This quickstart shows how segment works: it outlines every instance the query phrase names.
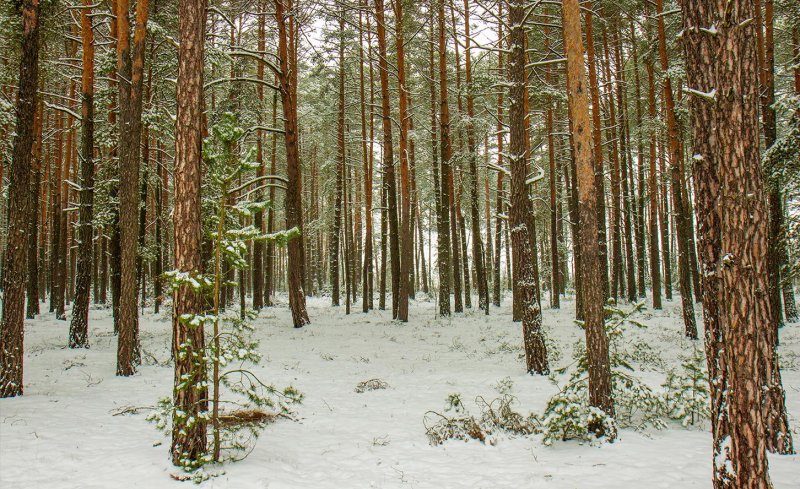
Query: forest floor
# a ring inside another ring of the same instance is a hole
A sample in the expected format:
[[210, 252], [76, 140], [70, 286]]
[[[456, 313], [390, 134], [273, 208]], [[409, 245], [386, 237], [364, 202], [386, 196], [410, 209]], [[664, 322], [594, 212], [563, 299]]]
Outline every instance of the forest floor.
[[[566, 441], [546, 448], [537, 434], [527, 437], [498, 436], [495, 445], [457, 441], [431, 447], [422, 420], [428, 410], [443, 411], [448, 394], [460, 393], [466, 407], [476, 412], [474, 398], [496, 399], [498, 381], [509, 378], [520, 413], [541, 412], [556, 388], [546, 377], [525, 375], [520, 325], [511, 321], [508, 299], [487, 317], [474, 310], [437, 321], [433, 302], [412, 302], [409, 324], [391, 322], [391, 310], [345, 316], [343, 307], [332, 309], [328, 298], [309, 300], [312, 325], [293, 330], [285, 303], [263, 311], [254, 323], [264, 356], [258, 375], [278, 386], [293, 385], [306, 396], [296, 410], [298, 421], [282, 420], [268, 426], [245, 461], [225, 465], [225, 473], [202, 484], [209, 488], [302, 488], [325, 489], [386, 488], [642, 488], [711, 488], [711, 439], [706, 427], [683, 428], [677, 423], [662, 431], [621, 430], [618, 442], [598, 446]], [[91, 310], [90, 350], [65, 349], [68, 324], [46, 313], [26, 323], [25, 396], [0, 400], [0, 487], [12, 489], [75, 488], [177, 488], [167, 454], [169, 443], [145, 418], [147, 413], [113, 415], [123, 408], [154, 406], [159, 398], [170, 395], [173, 375], [169, 364], [170, 324], [168, 313], [155, 316], [149, 308], [141, 318], [144, 364], [133, 378], [115, 377], [116, 342], [109, 309]], [[631, 339], [648, 344], [641, 377], [660, 393], [666, 367], [679, 365], [679, 357], [694, 347], [682, 337], [679, 300], [672, 300], [660, 311], [645, 310], [638, 316], [649, 328], [630, 332]], [[800, 445], [800, 324], [789, 324], [781, 332], [784, 386], [796, 444]], [[574, 322], [574, 301], [565, 300], [561, 310], [544, 309], [544, 322], [556, 368], [572, 362], [572, 347], [584, 334]], [[770, 456], [771, 477], [777, 489], [797, 487], [800, 456]], [[385, 389], [356, 393], [357, 383], [377, 378], [389, 384]]]

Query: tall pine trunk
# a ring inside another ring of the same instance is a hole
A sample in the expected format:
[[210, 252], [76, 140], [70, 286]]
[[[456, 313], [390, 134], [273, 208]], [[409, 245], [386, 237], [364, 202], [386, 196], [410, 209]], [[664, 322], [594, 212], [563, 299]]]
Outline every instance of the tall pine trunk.
[[658, 22], [658, 33], [659, 55], [662, 71], [665, 75], [663, 91], [667, 124], [668, 147], [670, 162], [670, 170], [679, 267], [679, 282], [680, 286], [685, 336], [691, 339], [697, 339], [697, 333], [691, 288], [690, 253], [688, 249], [690, 243], [687, 226], [692, 224], [686, 217], [688, 207], [683, 194], [683, 176], [681, 170], [682, 151], [680, 147], [679, 132], [677, 124], [671, 79], [668, 73], [669, 69], [666, 46], [666, 37], [663, 12], [663, 0], [656, 0], [656, 11]]
[[[364, 185], [365, 223], [365, 236], [363, 262], [362, 293], [362, 311], [367, 312], [373, 308], [373, 288], [374, 282], [373, 263], [373, 208], [372, 151], [371, 134], [369, 148], [367, 142], [367, 133], [364, 66], [365, 61], [363, 44], [364, 42], [363, 13], [360, 9], [359, 14], [359, 83], [360, 107]], [[370, 126], [372, 122], [372, 110], [370, 106]], [[361, 0], [361, 6], [364, 7], [364, 0]], [[370, 73], [372, 65], [370, 59]]]
[[400, 211], [400, 239], [399, 248], [400, 256], [398, 296], [395, 300], [397, 304], [397, 319], [407, 322], [409, 315], [409, 296], [412, 289], [411, 276], [413, 269], [413, 250], [414, 246], [412, 217], [411, 212], [411, 192], [409, 160], [411, 148], [409, 142], [410, 115], [409, 110], [409, 91], [406, 79], [403, 0], [396, 0], [395, 5], [395, 20], [397, 68], [399, 99], [400, 134], [399, 143], [400, 183], [401, 204]]
[[117, 39], [117, 55], [119, 99], [119, 203], [120, 281], [119, 298], [119, 330], [117, 360], [117, 375], [128, 376], [134, 374], [140, 357], [139, 344], [137, 298], [137, 255], [139, 228], [140, 185], [140, 149], [143, 75], [144, 67], [146, 26], [148, 19], [148, 0], [137, 0], [135, 12], [136, 21], [132, 45], [129, 38], [130, 33], [129, 0], [116, 0]]
[[279, 68], [278, 76], [283, 112], [288, 184], [286, 194], [286, 215], [287, 229], [299, 228], [301, 235], [291, 240], [288, 244], [288, 292], [294, 327], [299, 328], [310, 322], [306, 307], [305, 294], [303, 288], [303, 280], [305, 269], [305, 258], [303, 228], [302, 193], [302, 180], [298, 144], [296, 76], [296, 66], [293, 48], [296, 42], [296, 36], [293, 17], [288, 23], [285, 13], [293, 10], [292, 0], [275, 0], [275, 17], [278, 29], [278, 46]]
[[527, 144], [526, 105], [527, 92], [525, 40], [525, 32], [523, 27], [524, 13], [524, 0], [512, 0], [508, 6], [508, 21], [511, 26], [509, 36], [509, 66], [508, 75], [510, 111], [509, 115], [510, 133], [511, 202], [509, 225], [513, 250], [512, 263], [516, 293], [514, 301], [520, 309], [523, 329], [523, 338], [527, 372], [545, 375], [549, 372], [546, 347], [542, 330], [542, 315], [537, 294], [538, 278], [534, 268], [535, 254], [535, 233], [531, 226], [532, 205], [527, 184], [529, 151]]
[[79, 225], [79, 234], [76, 289], [75, 299], [70, 327], [69, 344], [71, 348], [88, 348], [88, 314], [90, 298], [91, 276], [93, 257], [93, 212], [94, 190], [94, 162], [93, 157], [94, 139], [94, 37], [92, 29], [91, 0], [83, 0], [83, 7], [81, 11], [82, 57], [83, 67], [81, 91], [82, 114], [82, 125], [80, 159], [81, 167]]
[[[174, 194], [174, 266], [177, 271], [192, 274], [202, 274], [201, 245], [201, 170], [203, 117], [203, 59], [206, 25], [206, 0], [179, 0], [180, 35], [177, 98]], [[193, 355], [204, 355], [205, 338], [202, 324], [192, 326], [184, 317], [202, 313], [204, 301], [200, 293], [184, 281], [175, 291], [173, 297], [173, 353], [183, 349], [186, 355], [174, 355], [175, 364], [173, 402], [176, 408], [185, 414], [185, 419], [193, 418], [197, 421], [188, 427], [174, 422], [171, 445], [171, 458], [176, 466], [199, 461], [206, 454], [207, 438], [207, 420], [199, 414], [208, 410], [208, 391], [205, 385], [206, 367], [203, 361], [197, 362]], [[187, 378], [191, 378], [191, 385], [182, 387]]]
[[378, 65], [381, 90], [381, 111], [383, 135], [383, 149], [384, 189], [386, 196], [386, 206], [388, 213], [389, 250], [391, 267], [392, 312], [393, 318], [397, 318], [400, 296], [400, 251], [397, 194], [394, 159], [392, 128], [389, 88], [389, 75], [387, 53], [387, 39], [383, 0], [375, 0], [375, 12], [376, 18], [379, 55]]
[[479, 299], [479, 307], [489, 314], [489, 295], [483, 242], [481, 238], [479, 184], [479, 177], [477, 165], [477, 154], [475, 128], [473, 121], [475, 117], [474, 101], [472, 79], [471, 40], [470, 31], [469, 0], [464, 0], [465, 56], [465, 74], [467, 114], [468, 119], [467, 126], [467, 139], [469, 166], [471, 178], [470, 195], [470, 206], [472, 241], [472, 253]]
[[38, 67], [39, 45], [39, 2], [35, 0], [26, 0], [21, 4], [22, 24], [21, 53], [19, 75], [19, 88], [16, 109], [16, 125], [10, 172], [7, 244], [3, 261], [3, 290], [2, 321], [0, 329], [0, 397], [15, 397], [23, 394], [23, 349], [27, 246], [27, 234], [30, 204], [29, 192], [32, 150], [34, 142], [34, 122], [39, 71]]
[[[579, 272], [583, 289], [586, 342], [588, 365], [589, 400], [591, 405], [600, 409], [607, 415], [613, 417], [615, 413], [611, 385], [608, 339], [605, 332], [603, 307], [604, 303], [597, 236], [597, 221], [595, 177], [595, 168], [592, 162], [589, 127], [589, 108], [586, 90], [579, 6], [578, 0], [563, 0], [562, 11], [564, 45], [567, 61], [567, 80], [569, 113], [572, 124], [572, 142], [576, 165], [575, 179], [578, 189], [580, 205], [580, 239], [583, 258]], [[589, 428], [598, 435], [604, 435], [613, 439], [614, 433], [603, 433], [603, 426], [594, 425]]]

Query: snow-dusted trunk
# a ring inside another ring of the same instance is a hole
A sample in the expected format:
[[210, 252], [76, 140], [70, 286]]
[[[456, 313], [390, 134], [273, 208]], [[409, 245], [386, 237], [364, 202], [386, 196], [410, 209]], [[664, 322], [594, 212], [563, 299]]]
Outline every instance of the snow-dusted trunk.
[[278, 78], [283, 111], [288, 184], [286, 194], [286, 218], [288, 230], [297, 227], [302, 234], [288, 242], [288, 292], [294, 327], [299, 328], [310, 322], [306, 307], [305, 296], [302, 284], [305, 270], [303, 241], [302, 182], [297, 138], [298, 134], [296, 96], [296, 65], [293, 61], [294, 57], [295, 30], [293, 17], [288, 23], [285, 13], [293, 9], [291, 0], [275, 0], [275, 17], [278, 29], [278, 47], [279, 67]]
[[615, 122], [609, 127], [610, 157], [611, 169], [610, 174], [611, 196], [610, 208], [611, 218], [611, 241], [612, 245], [610, 279], [611, 277], [610, 297], [617, 299], [624, 291], [624, 274], [623, 265], [621, 227], [621, 211], [622, 207], [621, 200], [620, 164], [619, 143], [622, 138], [619, 138], [617, 133], [619, 122], [617, 115], [617, 106], [614, 102], [614, 86], [611, 73], [611, 53], [608, 36], [605, 27], [601, 27], [603, 46], [603, 50], [601, 54], [601, 64], [604, 69], [604, 83], [608, 85], [608, 91], [606, 99], [610, 120]]
[[82, 126], [80, 156], [81, 164], [79, 227], [79, 245], [77, 267], [76, 292], [72, 318], [70, 326], [69, 345], [72, 348], [88, 347], [88, 313], [90, 297], [91, 273], [93, 258], [93, 222], [94, 180], [94, 162], [93, 157], [94, 143], [94, 39], [91, 22], [91, 7], [90, 0], [84, 0], [81, 11], [82, 55], [83, 68], [81, 89], [82, 117]]
[[[174, 223], [174, 241], [175, 269], [182, 273], [197, 274], [202, 273], [201, 247], [201, 157], [202, 141], [203, 56], [206, 25], [206, 1], [181, 0], [179, 4], [180, 40], [177, 92], [177, 112], [174, 187]], [[186, 465], [186, 461], [198, 461], [206, 452], [206, 418], [197, 415], [207, 410], [207, 388], [204, 384], [206, 368], [202, 361], [199, 366], [192, 354], [203, 355], [205, 340], [202, 323], [191, 326], [185, 318], [202, 312], [204, 302], [200, 291], [193, 288], [187, 283], [182, 283], [175, 291], [173, 297], [173, 348], [175, 364], [173, 402], [176, 409], [197, 420], [190, 426], [173, 419], [171, 450], [172, 462], [177, 465]], [[190, 387], [184, 386], [190, 378]], [[176, 354], [182, 350], [187, 354]]]
[[[784, 309], [786, 320], [790, 322], [796, 322], [799, 316], [794, 294], [793, 280], [785, 280], [782, 285], [783, 298], [784, 304]], [[793, 59], [800, 59], [800, 30], [796, 27], [792, 30]], [[800, 95], [800, 63], [795, 63], [794, 70], [794, 91], [796, 95]], [[784, 252], [786, 255], [784, 258], [784, 265], [788, 267], [788, 251], [784, 245]], [[800, 117], [800, 109], [795, 113], [795, 117]], [[787, 275], [789, 271], [787, 267]]]
[[622, 50], [622, 40], [620, 35], [618, 22], [615, 20], [612, 24], [612, 37], [614, 44], [615, 77], [618, 85], [616, 92], [619, 136], [620, 146], [620, 174], [621, 192], [622, 200], [621, 205], [623, 230], [624, 234], [625, 274], [625, 280], [627, 287], [627, 298], [629, 302], [635, 302], [637, 298], [633, 245], [632, 212], [632, 198], [633, 186], [629, 182], [629, 167], [631, 163], [628, 124], [629, 117], [626, 98], [627, 85], [623, 63]]
[[[270, 241], [266, 243], [264, 262], [265, 273], [263, 294], [265, 298], [263, 302], [265, 306], [273, 306], [272, 295], [275, 289], [276, 279], [278, 275], [276, 268], [276, 249], [275, 244]], [[271, 204], [267, 212], [266, 230], [268, 234], [275, 231], [275, 187], [270, 185], [269, 194], [269, 201]], [[270, 161], [270, 174], [274, 176], [277, 172], [277, 149], [278, 133], [273, 133], [271, 140]], [[278, 92], [274, 91], [272, 99], [272, 112], [271, 127], [276, 127], [277, 122]]]
[[142, 128], [142, 93], [144, 62], [144, 47], [148, 14], [148, 0], [140, 0], [136, 3], [135, 16], [136, 21], [132, 46], [130, 40], [130, 16], [128, 0], [116, 0], [115, 9], [118, 33], [117, 46], [117, 57], [119, 100], [119, 203], [120, 279], [119, 298], [119, 328], [117, 366], [117, 375], [128, 376], [134, 374], [139, 360], [139, 344], [137, 298], [137, 255], [139, 228], [140, 181], [139, 174], [140, 139]]
[[[661, 264], [659, 246], [659, 206], [658, 202], [659, 188], [657, 174], [657, 133], [656, 129], [651, 129], [649, 137], [649, 171], [648, 176], [649, 220], [648, 224], [649, 232], [649, 242], [650, 272], [652, 292], [652, 303], [654, 309], [662, 309], [661, 286]], [[656, 105], [655, 85], [653, 63], [651, 59], [647, 57], [645, 64], [648, 81], [648, 116], [654, 120], [657, 112]]]
[[[646, 287], [645, 283], [646, 267], [645, 236], [645, 187], [646, 189], [644, 154], [644, 134], [640, 131], [636, 131], [637, 159], [637, 179], [634, 210], [635, 220], [635, 233], [636, 249], [638, 298], [646, 298]], [[642, 126], [642, 114], [641, 85], [637, 44], [638, 44], [634, 23], [631, 19], [629, 24], [634, 77], [636, 124], [637, 128]]]
[[0, 329], [0, 397], [13, 397], [23, 394], [23, 327], [24, 317], [27, 247], [27, 235], [30, 203], [29, 192], [32, 148], [34, 141], [34, 124], [38, 78], [39, 36], [39, 1], [27, 0], [22, 3], [22, 31], [18, 97], [16, 107], [16, 125], [10, 172], [7, 244], [4, 257], [2, 321]]
[[[547, 105], [545, 119], [546, 137], [548, 149], [549, 176], [550, 252], [551, 277], [550, 284], [550, 306], [555, 309], [560, 308], [560, 301], [561, 277], [559, 249], [559, 227], [557, 183], [557, 171], [554, 142], [554, 101], [551, 95], [547, 100]], [[544, 27], [544, 48], [546, 53], [550, 50], [549, 27]], [[549, 85], [553, 84], [551, 67], [548, 63], [545, 67], [545, 83]]]
[[[450, 171], [451, 145], [449, 127], [449, 110], [447, 96], [447, 85], [446, 54], [444, 10], [443, 0], [438, 0], [437, 16], [439, 59], [439, 113], [438, 128], [436, 122], [436, 111], [432, 109], [436, 104], [436, 92], [433, 82], [431, 88], [432, 118], [434, 141], [437, 130], [440, 131], [439, 148], [433, 147], [433, 153], [440, 155], [440, 177], [438, 188], [437, 214], [439, 281], [439, 315], [451, 315], [450, 300], [451, 285], [454, 280], [455, 271], [451, 266], [451, 241], [449, 179]], [[433, 81], [433, 57], [434, 43], [433, 0], [431, 0], [431, 33], [430, 74]], [[437, 174], [436, 170], [439, 166], [434, 158], [434, 179]], [[456, 301], [460, 301], [456, 293]]]
[[[42, 201], [46, 202], [45, 198], [40, 198], [40, 190], [42, 178], [42, 143], [43, 121], [43, 97], [37, 99], [34, 120], [34, 142], [32, 148], [30, 186], [30, 205], [28, 223], [29, 227], [27, 243], [27, 300], [25, 317], [31, 319], [39, 314], [39, 283], [40, 279], [39, 266], [39, 238], [40, 232], [39, 211]], [[44, 77], [39, 77], [39, 88], [43, 92]]]
[[666, 44], [666, 36], [663, 12], [663, 0], [657, 0], [656, 5], [658, 32], [659, 58], [662, 71], [665, 75], [663, 93], [667, 123], [668, 147], [670, 163], [670, 172], [677, 245], [679, 276], [685, 336], [691, 339], [697, 339], [697, 333], [691, 288], [690, 253], [688, 248], [690, 244], [688, 227], [692, 223], [686, 218], [688, 206], [685, 200], [681, 160], [683, 159], [678, 125], [675, 113], [675, 106], [671, 78], [668, 73], [669, 67]]
[[335, 169], [335, 189], [333, 219], [328, 246], [330, 266], [331, 298], [332, 306], [340, 306], [340, 243], [344, 186], [345, 154], [344, 126], [345, 122], [345, 102], [344, 83], [345, 79], [344, 66], [344, 12], [339, 12], [339, 28], [338, 89], [337, 130], [337, 157]]
[[[572, 124], [572, 142], [576, 163], [576, 173], [575, 178], [578, 189], [581, 228], [579, 238], [583, 255], [580, 271], [583, 294], [589, 381], [589, 400], [591, 405], [603, 410], [609, 417], [615, 415], [611, 384], [608, 339], [605, 332], [603, 306], [604, 302], [597, 236], [597, 223], [595, 169], [592, 162], [589, 111], [585, 77], [583, 51], [578, 0], [564, 0], [562, 9], [564, 45], [567, 59], [567, 80], [569, 113]], [[598, 434], [613, 437], [613, 433], [602, 433], [603, 425], [589, 427]]]
[[[264, 284], [264, 272], [265, 266], [264, 253], [265, 243], [261, 240], [255, 240], [253, 244], [252, 262], [251, 266], [252, 274], [252, 286], [253, 308], [259, 311], [265, 304]], [[259, 5], [262, 14], [258, 18], [258, 52], [264, 52], [266, 48], [266, 38], [265, 13], [266, 2], [262, 0]], [[264, 158], [264, 148], [263, 133], [259, 132], [256, 141], [256, 161], [258, 162], [257, 177], [263, 177], [266, 173], [266, 164]], [[258, 210], [254, 215], [254, 227], [262, 233], [266, 231], [263, 210]], [[260, 104], [264, 103], [264, 85], [260, 83], [256, 87], [256, 93]], [[259, 62], [257, 68], [257, 76], [258, 80], [264, 81], [265, 69], [265, 63]], [[263, 200], [263, 191], [258, 191], [255, 196], [256, 200]], [[259, 124], [263, 122], [263, 112], [259, 110], [258, 115]]]
[[685, 6], [684, 30], [686, 38], [687, 78], [691, 91], [690, 105], [694, 135], [693, 156], [704, 280], [704, 298], [707, 352], [711, 385], [714, 444], [714, 487], [770, 487], [766, 448], [777, 440], [792, 447], [782, 412], [783, 395], [779, 371], [774, 360], [774, 318], [770, 302], [768, 261], [769, 241], [768, 209], [758, 146], [750, 143], [758, 139], [758, 79], [756, 46], [752, 41], [757, 27], [752, 21], [756, 6], [753, 0], [731, 2], [709, 0]]
[[542, 330], [542, 315], [537, 295], [538, 277], [534, 268], [535, 254], [534, 250], [535, 234], [531, 224], [532, 205], [528, 189], [528, 159], [526, 113], [527, 84], [526, 75], [525, 31], [522, 25], [524, 18], [524, 0], [512, 0], [508, 6], [508, 21], [510, 25], [508, 78], [509, 90], [508, 96], [509, 102], [511, 191], [510, 198], [511, 205], [509, 225], [513, 251], [512, 264], [516, 293], [514, 298], [515, 306], [520, 308], [523, 330], [523, 338], [526, 360], [526, 368], [529, 373], [549, 374], [546, 347]]
[[[469, 166], [471, 178], [470, 195], [470, 204], [472, 243], [472, 254], [479, 298], [479, 307], [489, 314], [489, 299], [484, 250], [481, 234], [479, 203], [479, 177], [477, 165], [477, 153], [475, 127], [473, 121], [475, 116], [472, 81], [472, 70], [469, 4], [468, 0], [464, 0], [465, 26], [465, 72], [467, 114], [468, 118], [467, 133], [467, 142], [469, 154]], [[466, 264], [466, 253], [464, 259]]]
[[[715, 113], [713, 104], [698, 97], [689, 97], [693, 137], [693, 177], [695, 193], [695, 206], [698, 222], [698, 251], [704, 278], [702, 288], [706, 355], [711, 403], [711, 411], [713, 462], [712, 480], [716, 489], [733, 487], [725, 462], [730, 456], [723, 443], [729, 435], [728, 406], [729, 401], [728, 377], [726, 370], [725, 341], [720, 323], [720, 276], [717, 272], [720, 256], [721, 210], [719, 206], [720, 183], [716, 158], [714, 152], [718, 144], [716, 132], [712, 130]], [[708, 5], [702, 5], [697, 8], [686, 9], [684, 14], [685, 38], [684, 46], [687, 64], [699, 67], [687, 70], [687, 82], [694, 90], [709, 92], [716, 86], [714, 70], [709, 66], [716, 50], [716, 38], [701, 31], [700, 27], [712, 25], [713, 19]]]

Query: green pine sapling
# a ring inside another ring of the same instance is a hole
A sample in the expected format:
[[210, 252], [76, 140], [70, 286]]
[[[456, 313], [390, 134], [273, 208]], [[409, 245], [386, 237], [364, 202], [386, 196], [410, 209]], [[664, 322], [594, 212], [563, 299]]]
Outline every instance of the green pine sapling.
[[[630, 427], [641, 429], [648, 427], [662, 428], [664, 424], [660, 417], [662, 410], [662, 401], [656, 393], [633, 374], [635, 368], [626, 360], [624, 334], [626, 324], [642, 328], [647, 327], [634, 317], [645, 307], [642, 302], [637, 303], [629, 310], [623, 310], [611, 302], [605, 307], [606, 317], [605, 325], [610, 343], [610, 358], [613, 394], [617, 415], [616, 420], [598, 408], [589, 405], [588, 386], [588, 358], [582, 341], [575, 349], [573, 363], [554, 372], [559, 375], [570, 371], [569, 381], [548, 402], [544, 412], [540, 419], [544, 443], [550, 445], [553, 441], [575, 439], [589, 441], [593, 439], [588, 426], [599, 423], [604, 426], [603, 433], [616, 433], [617, 426]], [[557, 383], [554, 374], [550, 381]]]
[[681, 371], [670, 370], [667, 375], [667, 379], [663, 386], [665, 390], [664, 399], [667, 415], [672, 419], [680, 421], [683, 427], [695, 424], [710, 417], [710, 406], [709, 383], [706, 371], [705, 358], [701, 349], [694, 347], [690, 355], [683, 357], [681, 364]]
[[[205, 228], [214, 250], [211, 275], [188, 274], [171, 271], [164, 275], [173, 290], [182, 284], [187, 284], [197, 291], [210, 295], [211, 309], [205, 313], [179, 318], [189, 326], [202, 324], [210, 327], [211, 334], [203, 355], [196, 358], [195, 368], [177, 388], [210, 388], [210, 398], [204, 401], [210, 408], [202, 412], [210, 427], [212, 440], [210, 451], [200, 462], [221, 462], [223, 449], [228, 450], [234, 460], [235, 453], [244, 451], [258, 435], [265, 422], [277, 416], [291, 416], [290, 406], [302, 401], [302, 394], [291, 386], [281, 389], [263, 382], [247, 365], [257, 365], [261, 358], [250, 321], [258, 315], [256, 311], [241, 307], [238, 314], [222, 310], [221, 299], [225, 264], [239, 270], [247, 268], [246, 252], [248, 241], [261, 240], [284, 245], [288, 240], [300, 236], [297, 228], [266, 235], [252, 225], [242, 226], [243, 218], [268, 207], [270, 203], [250, 199], [263, 193], [258, 191], [269, 185], [280, 186], [284, 179], [274, 176], [263, 176], [241, 181], [258, 166], [253, 161], [254, 149], [239, 153], [247, 132], [239, 126], [236, 116], [226, 112], [212, 128], [211, 134], [204, 142], [203, 154], [206, 167], [203, 205]], [[189, 426], [198, 420], [185, 417], [175, 409], [170, 398], [164, 398], [158, 409], [148, 417], [162, 430], [170, 430], [169, 422]], [[195, 463], [182, 468], [190, 472], [200, 467]], [[183, 344], [176, 355], [185, 355], [187, 350]], [[230, 395], [223, 399], [223, 386]]]

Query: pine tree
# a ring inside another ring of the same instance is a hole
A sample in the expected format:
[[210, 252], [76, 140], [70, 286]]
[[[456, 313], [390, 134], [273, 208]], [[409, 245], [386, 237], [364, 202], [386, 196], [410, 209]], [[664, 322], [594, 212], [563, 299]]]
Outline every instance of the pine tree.
[[29, 216], [29, 187], [32, 149], [34, 142], [34, 122], [39, 71], [38, 60], [39, 54], [40, 6], [37, 0], [25, 0], [20, 6], [22, 21], [22, 52], [19, 71], [19, 87], [16, 110], [16, 135], [14, 139], [10, 175], [10, 189], [8, 215], [8, 239], [3, 261], [3, 292], [2, 321], [0, 325], [0, 397], [15, 397], [23, 394], [23, 352], [26, 260], [27, 256], [26, 236]]
[[[567, 64], [569, 114], [572, 121], [572, 138], [577, 169], [576, 180], [579, 195], [581, 228], [579, 238], [583, 256], [580, 282], [583, 289], [585, 325], [589, 382], [589, 403], [611, 417], [615, 415], [611, 385], [608, 339], [605, 333], [602, 289], [597, 238], [597, 222], [595, 172], [590, 153], [589, 112], [588, 99], [586, 94], [579, 6], [577, 0], [565, 0], [562, 7], [563, 33]], [[589, 426], [590, 431], [613, 438], [613, 434], [605, 433], [603, 424], [599, 422]]]

